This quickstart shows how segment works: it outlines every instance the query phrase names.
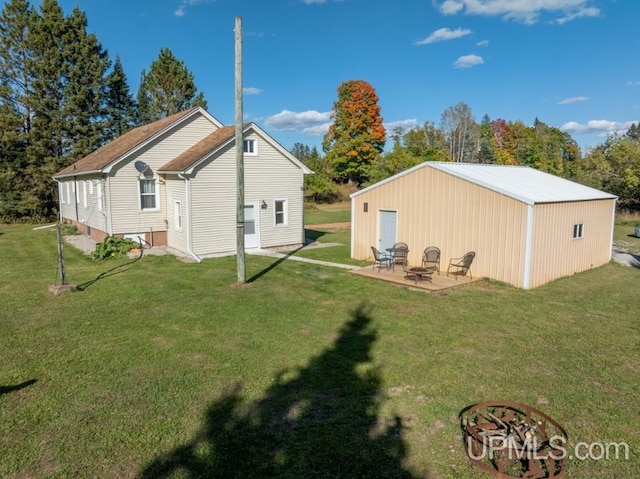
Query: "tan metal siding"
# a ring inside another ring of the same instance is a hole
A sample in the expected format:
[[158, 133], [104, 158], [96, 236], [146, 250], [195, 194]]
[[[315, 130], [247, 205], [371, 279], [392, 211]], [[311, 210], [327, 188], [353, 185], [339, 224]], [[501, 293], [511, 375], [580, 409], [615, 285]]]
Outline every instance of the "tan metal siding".
[[[167, 175], [165, 178], [167, 222], [168, 226], [167, 233], [167, 245], [171, 247], [186, 253], [188, 252], [187, 237], [187, 229], [188, 227], [186, 207], [187, 208], [185, 181], [176, 175]], [[181, 202], [182, 226], [181, 231], [176, 230], [174, 203], [176, 200]]]
[[181, 124], [179, 128], [165, 133], [151, 144], [142, 149], [129, 160], [114, 167], [110, 174], [110, 187], [109, 194], [114, 233], [135, 233], [152, 231], [165, 231], [167, 227], [166, 220], [168, 215], [173, 213], [167, 211], [165, 186], [160, 181], [160, 198], [158, 211], [139, 211], [138, 181], [140, 174], [134, 167], [135, 161], [143, 161], [148, 165], [156, 178], [158, 169], [212, 132], [216, 130], [216, 126], [212, 124], [202, 115], [196, 115], [188, 122]]
[[[477, 255], [471, 269], [473, 276], [494, 278], [521, 287], [523, 282], [527, 211], [527, 205], [477, 185], [432, 168], [423, 168], [354, 197], [354, 259], [371, 259], [371, 246], [377, 246], [379, 239], [378, 211], [383, 210], [397, 210], [397, 240], [406, 242], [410, 246], [409, 260], [410, 264], [419, 264], [424, 248], [432, 245], [441, 248], [441, 267], [445, 272], [450, 258], [461, 256], [469, 251], [475, 251]], [[368, 202], [368, 213], [363, 212], [363, 202]]]
[[[531, 272], [531, 287], [535, 287], [557, 278], [577, 273], [607, 263], [611, 259], [612, 221], [614, 200], [596, 200], [591, 201], [535, 205]], [[573, 239], [573, 226], [579, 223], [583, 224], [583, 239]]]

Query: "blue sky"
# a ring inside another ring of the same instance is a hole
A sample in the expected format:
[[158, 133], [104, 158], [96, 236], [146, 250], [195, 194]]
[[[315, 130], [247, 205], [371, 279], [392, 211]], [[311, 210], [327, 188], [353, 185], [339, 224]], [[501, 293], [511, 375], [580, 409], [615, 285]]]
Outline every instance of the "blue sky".
[[356, 79], [368, 81], [376, 90], [383, 118], [389, 130], [399, 125], [408, 128], [429, 121], [438, 124], [443, 110], [462, 101], [470, 106], [478, 123], [484, 115], [532, 125], [535, 118], [570, 132], [583, 149], [602, 143], [608, 134], [625, 130], [640, 119], [640, 65], [638, 61], [640, 4], [637, 0], [121, 0], [58, 0], [67, 14], [76, 5], [88, 15], [89, 31], [96, 34], [113, 59], [119, 53], [134, 95], [143, 68], [148, 69], [162, 47], [168, 47], [194, 74], [196, 83], [207, 99], [209, 112], [225, 124], [234, 123], [234, 17], [243, 18], [244, 120], [255, 121], [288, 149], [296, 142], [319, 147], [330, 120], [329, 115], [341, 82]]

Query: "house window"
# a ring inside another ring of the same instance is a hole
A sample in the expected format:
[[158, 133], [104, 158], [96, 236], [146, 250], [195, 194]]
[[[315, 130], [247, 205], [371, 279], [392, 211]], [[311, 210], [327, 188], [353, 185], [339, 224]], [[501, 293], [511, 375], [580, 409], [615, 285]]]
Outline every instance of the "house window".
[[70, 186], [70, 182], [66, 182], [66, 195], [67, 201], [66, 201], [69, 205], [71, 202], [71, 197]]
[[287, 200], [282, 199], [274, 200], [274, 220], [275, 226], [287, 226]]
[[89, 181], [85, 180], [83, 186], [83, 204], [84, 208], [87, 208], [88, 204], [88, 185]]
[[175, 201], [174, 202], [174, 224], [175, 230], [180, 231], [182, 231], [182, 218], [181, 205], [181, 201], [177, 200]]
[[93, 180], [88, 180], [89, 190], [89, 194], [92, 195], [94, 194], [94, 187]]
[[248, 139], [243, 141], [243, 149], [245, 154], [252, 155], [257, 155], [257, 144], [256, 140], [252, 139]]
[[583, 224], [581, 223], [577, 223], [579, 224], [574, 224], [573, 231], [573, 239], [582, 239], [583, 237]]
[[140, 209], [144, 211], [145, 210], [156, 210], [158, 202], [157, 201], [157, 194], [156, 179], [139, 179], [140, 199]]
[[98, 210], [102, 212], [103, 206], [103, 190], [102, 181], [99, 180], [96, 186], [97, 190], [97, 198]]

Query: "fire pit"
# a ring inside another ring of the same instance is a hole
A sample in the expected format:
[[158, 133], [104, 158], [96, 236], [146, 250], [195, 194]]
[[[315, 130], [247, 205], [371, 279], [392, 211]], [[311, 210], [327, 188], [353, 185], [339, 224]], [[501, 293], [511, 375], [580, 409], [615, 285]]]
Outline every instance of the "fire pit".
[[479, 468], [499, 479], [517, 478], [538, 479], [559, 479], [564, 476], [566, 465], [566, 450], [567, 434], [563, 427], [541, 411], [524, 404], [508, 402], [485, 402], [466, 408], [460, 415], [461, 426], [464, 433], [465, 448], [468, 456]]

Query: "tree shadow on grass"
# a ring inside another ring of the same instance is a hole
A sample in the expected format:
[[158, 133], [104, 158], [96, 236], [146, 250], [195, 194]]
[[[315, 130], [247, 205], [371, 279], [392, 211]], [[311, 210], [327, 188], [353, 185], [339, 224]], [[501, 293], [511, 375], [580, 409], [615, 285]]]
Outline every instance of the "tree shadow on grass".
[[385, 423], [378, 415], [382, 400], [380, 392], [381, 381], [380, 370], [372, 364], [371, 347], [377, 336], [365, 307], [360, 306], [353, 314], [353, 318], [344, 325], [333, 345], [311, 359], [305, 368], [281, 373], [262, 398], [247, 405], [243, 400], [240, 384], [226, 392], [209, 406], [203, 428], [191, 441], [153, 460], [138, 476], [143, 479], [160, 478], [177, 476], [189, 478], [335, 478], [418, 478], [402, 465], [406, 453], [402, 421], [399, 416]]
[[36, 378], [31, 380], [25, 381], [22, 383], [16, 385], [8, 386], [0, 386], [0, 396], [6, 394], [16, 391], [20, 390], [33, 384], [37, 382]]

